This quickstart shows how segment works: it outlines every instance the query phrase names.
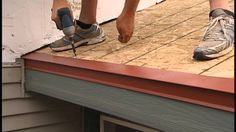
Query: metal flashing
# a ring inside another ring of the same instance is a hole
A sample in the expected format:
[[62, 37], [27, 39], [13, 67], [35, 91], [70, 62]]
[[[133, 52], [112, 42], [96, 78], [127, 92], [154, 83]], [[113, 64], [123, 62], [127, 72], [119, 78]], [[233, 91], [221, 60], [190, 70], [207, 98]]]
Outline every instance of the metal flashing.
[[143, 93], [163, 97], [195, 104], [231, 112], [234, 112], [234, 78], [229, 78], [213, 77], [194, 74], [170, 71], [134, 66], [128, 65], [116, 64], [104, 62], [85, 60], [55, 56], [52, 55], [34, 52], [23, 56], [25, 63], [25, 68], [59, 75], [72, 78], [80, 79], [125, 89]]

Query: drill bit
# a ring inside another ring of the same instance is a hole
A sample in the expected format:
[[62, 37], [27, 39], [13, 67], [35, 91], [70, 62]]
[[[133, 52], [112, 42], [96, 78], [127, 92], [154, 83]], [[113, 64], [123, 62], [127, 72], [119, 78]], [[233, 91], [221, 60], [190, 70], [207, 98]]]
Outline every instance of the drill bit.
[[74, 44], [73, 36], [68, 38], [70, 39], [69, 40], [71, 44], [74, 55], [74, 56], [78, 56], [76, 54], [76, 52]]

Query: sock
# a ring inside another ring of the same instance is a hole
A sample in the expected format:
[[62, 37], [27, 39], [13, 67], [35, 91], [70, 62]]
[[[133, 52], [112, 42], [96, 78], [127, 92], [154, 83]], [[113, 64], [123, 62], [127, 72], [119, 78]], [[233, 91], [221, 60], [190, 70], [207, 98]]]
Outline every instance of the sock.
[[78, 20], [76, 20], [77, 25], [78, 25], [83, 29], [87, 29], [91, 27], [93, 25], [91, 24], [87, 24], [82, 22]]
[[219, 12], [217, 13], [216, 14], [217, 10], [219, 11], [220, 9], [221, 11], [222, 12], [233, 17], [234, 19], [234, 13], [228, 10], [220, 8], [218, 8], [213, 10], [209, 13], [209, 17], [217, 17], [214, 15], [219, 15], [223, 14]]
[[232, 16], [233, 17], [234, 17], [234, 13], [228, 10], [223, 9], [226, 13], [227, 14]]

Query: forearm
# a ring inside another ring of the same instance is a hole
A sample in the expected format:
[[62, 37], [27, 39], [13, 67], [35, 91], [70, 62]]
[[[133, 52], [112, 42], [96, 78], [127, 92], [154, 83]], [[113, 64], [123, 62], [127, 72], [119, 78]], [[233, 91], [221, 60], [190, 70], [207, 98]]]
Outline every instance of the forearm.
[[139, 2], [139, 0], [126, 0], [125, 3], [124, 7], [121, 14], [120, 15], [117, 19], [116, 23], [117, 29], [119, 33], [118, 40], [123, 43], [127, 43], [130, 39], [132, 36], [134, 28], [134, 25], [135, 13], [137, 9]]
[[134, 15], [136, 11], [140, 0], [126, 0], [124, 6], [123, 11], [122, 9], [122, 14], [130, 15]]

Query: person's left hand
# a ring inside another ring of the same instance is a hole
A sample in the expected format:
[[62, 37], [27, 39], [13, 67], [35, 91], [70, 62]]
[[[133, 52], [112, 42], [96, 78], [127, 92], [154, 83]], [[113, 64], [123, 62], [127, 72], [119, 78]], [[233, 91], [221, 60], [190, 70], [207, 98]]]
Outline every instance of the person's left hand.
[[116, 26], [119, 33], [118, 40], [123, 43], [127, 43], [130, 39], [132, 36], [134, 28], [134, 20], [135, 16], [133, 15], [122, 14], [117, 18], [116, 22]]

